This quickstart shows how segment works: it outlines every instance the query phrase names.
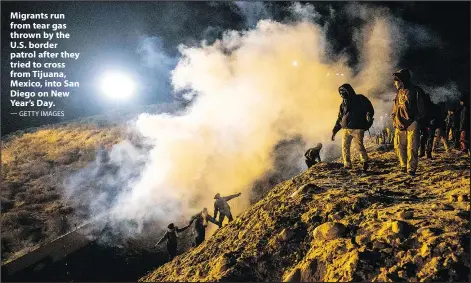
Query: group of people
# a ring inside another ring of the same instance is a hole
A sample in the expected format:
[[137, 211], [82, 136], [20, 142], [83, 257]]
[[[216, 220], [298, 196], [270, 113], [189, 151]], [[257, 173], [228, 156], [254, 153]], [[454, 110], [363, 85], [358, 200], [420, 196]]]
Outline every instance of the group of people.
[[[461, 96], [459, 109], [450, 109], [447, 116], [445, 103], [435, 104], [424, 90], [412, 83], [410, 70], [403, 69], [393, 73], [393, 82], [397, 92], [395, 97], [391, 115], [394, 133], [388, 128], [381, 133], [383, 142], [388, 143], [393, 142], [402, 172], [415, 176], [418, 164], [418, 157], [425, 156], [432, 158], [432, 152], [442, 140], [445, 150], [449, 150], [449, 136], [453, 137], [451, 141], [460, 146], [462, 152], [469, 153], [469, 105], [467, 96]], [[365, 133], [373, 124], [374, 118], [374, 108], [370, 100], [361, 94], [357, 94], [350, 84], [342, 84], [338, 90], [342, 100], [336, 122], [332, 131], [331, 141], [334, 141], [337, 133], [342, 129], [342, 155], [344, 168], [352, 169], [350, 150], [352, 142], [356, 145], [360, 153], [362, 170], [367, 171], [369, 167], [369, 158], [363, 142]], [[170, 260], [176, 256], [178, 234], [186, 230], [195, 222], [193, 247], [200, 245], [205, 240], [205, 230], [209, 222], [221, 227], [226, 216], [230, 222], [233, 219], [228, 201], [241, 195], [240, 193], [224, 197], [217, 193], [214, 198], [214, 217], [210, 216], [206, 208], [192, 217], [187, 226], [179, 228], [172, 223], [168, 225], [168, 230], [156, 245], [160, 245], [167, 239], [167, 248]], [[323, 145], [319, 143], [305, 153], [306, 164], [309, 168], [321, 161], [320, 154]], [[219, 219], [215, 220], [219, 214]]]
[[[201, 244], [205, 239], [206, 228], [210, 222], [216, 225], [220, 228], [227, 216], [229, 222], [233, 221], [233, 218], [228, 201], [241, 195], [240, 193], [223, 197], [218, 192], [214, 197], [214, 218], [209, 214], [206, 207], [200, 212], [192, 216], [189, 222], [185, 227], [181, 228], [176, 227], [173, 223], [169, 224], [166, 232], [156, 245], [157, 246], [167, 240], [167, 249], [169, 256], [169, 260], [171, 260], [177, 255], [178, 245], [177, 247], [178, 238], [178, 234], [186, 230], [195, 222], [193, 233], [194, 239], [192, 246], [195, 247]], [[218, 215], [219, 213], [219, 218], [217, 221]]]
[[[440, 141], [444, 144], [445, 150], [449, 150], [450, 141], [460, 148], [463, 153], [469, 153], [469, 97], [465, 95], [460, 97], [460, 106], [456, 109], [450, 109], [446, 116], [446, 103], [440, 103], [436, 104], [431, 101], [430, 95], [421, 88], [413, 84], [410, 71], [406, 68], [393, 73], [393, 82], [397, 91], [392, 110], [391, 116], [394, 129], [394, 135], [389, 128], [385, 128], [377, 138], [378, 143], [380, 138], [384, 143], [393, 142], [395, 150], [399, 160], [401, 171], [415, 177], [418, 164], [418, 157], [426, 156], [432, 159], [432, 152], [437, 148]], [[352, 169], [350, 150], [352, 142], [357, 145], [363, 170], [367, 171], [369, 167], [368, 156], [363, 142], [365, 133], [373, 124], [374, 109], [369, 99], [360, 94], [356, 94], [351, 84], [343, 84], [338, 90], [342, 100], [336, 122], [332, 132], [331, 141], [335, 141], [335, 136], [342, 128], [342, 156], [345, 169]], [[320, 144], [308, 150], [305, 155], [307, 167], [310, 167], [320, 161], [320, 150], [323, 146]]]

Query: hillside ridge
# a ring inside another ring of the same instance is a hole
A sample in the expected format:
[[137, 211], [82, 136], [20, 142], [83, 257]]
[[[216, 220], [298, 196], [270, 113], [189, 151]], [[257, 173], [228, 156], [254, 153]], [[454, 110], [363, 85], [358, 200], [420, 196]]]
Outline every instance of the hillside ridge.
[[267, 196], [237, 216], [233, 222], [218, 230], [201, 245], [188, 251], [143, 277], [139, 281], [335, 281], [469, 281], [470, 262], [469, 247], [469, 200], [470, 168], [469, 157], [452, 152], [437, 154], [434, 160], [421, 159], [416, 177], [412, 178], [399, 171], [394, 151], [380, 149], [371, 153], [371, 171], [364, 175], [359, 168], [347, 171], [338, 163], [320, 163], [291, 179], [276, 185]]

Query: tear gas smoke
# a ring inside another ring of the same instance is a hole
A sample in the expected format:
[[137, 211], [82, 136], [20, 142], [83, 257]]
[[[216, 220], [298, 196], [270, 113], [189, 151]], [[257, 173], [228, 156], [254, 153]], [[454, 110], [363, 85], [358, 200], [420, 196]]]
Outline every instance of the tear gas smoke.
[[[248, 190], [268, 173], [276, 170], [278, 155], [288, 162], [282, 171], [291, 176], [306, 168], [301, 154], [310, 146], [322, 141], [326, 149], [332, 146], [330, 138], [341, 100], [337, 90], [340, 85], [347, 82], [351, 83], [357, 93], [362, 93], [371, 99], [376, 111], [376, 117], [390, 113], [394, 91], [392, 87], [391, 73], [397, 69], [398, 60], [408, 45], [399, 21], [384, 10], [377, 12], [362, 8], [362, 13], [374, 13], [367, 22], [356, 29], [354, 42], [359, 52], [360, 63], [353, 67], [348, 65], [348, 54], [333, 54], [325, 30], [332, 22], [322, 26], [307, 20], [318, 16], [310, 5], [294, 4], [293, 9], [303, 20], [293, 23], [282, 23], [269, 20], [259, 21], [254, 29], [240, 32], [230, 30], [212, 44], [199, 46], [180, 46], [181, 58], [172, 73], [173, 91], [186, 93], [193, 102], [182, 115], [141, 115], [135, 125], [140, 134], [153, 144], [143, 164], [141, 152], [135, 153], [138, 161], [130, 159], [127, 165], [121, 161], [121, 165], [140, 170], [139, 177], [126, 178], [131, 173], [124, 171], [122, 178], [115, 179], [117, 186], [123, 187], [107, 207], [112, 220], [130, 220], [141, 222], [157, 220], [167, 224], [190, 216], [205, 207], [212, 209], [213, 196], [218, 192], [223, 195], [243, 192], [242, 197], [230, 201], [235, 216], [247, 205], [249, 198]], [[300, 138], [304, 147], [285, 147], [281, 155], [276, 150], [280, 142]], [[323, 153], [323, 159], [333, 159]], [[340, 144], [340, 136], [335, 143]], [[359, 7], [351, 5], [348, 9]]]

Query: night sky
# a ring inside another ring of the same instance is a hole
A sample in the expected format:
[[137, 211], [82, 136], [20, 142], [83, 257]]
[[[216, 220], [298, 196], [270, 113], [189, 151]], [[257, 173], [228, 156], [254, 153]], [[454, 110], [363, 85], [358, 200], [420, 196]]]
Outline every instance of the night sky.
[[[168, 78], [169, 72], [176, 64], [179, 54], [177, 48], [179, 44], [196, 45], [206, 38], [210, 43], [221, 36], [222, 32], [229, 29], [241, 30], [249, 28], [250, 24], [234, 3], [226, 2], [52, 2], [2, 2], [2, 121], [2, 135], [21, 129], [97, 114], [122, 107], [169, 102], [174, 100]], [[66, 72], [68, 77], [80, 82], [80, 88], [72, 91], [71, 97], [58, 107], [66, 111], [66, 118], [25, 118], [10, 115], [11, 109], [9, 98], [9, 45], [10, 21], [9, 17], [11, 10], [26, 13], [62, 13], [66, 14], [67, 32], [71, 34], [71, 39], [59, 41], [61, 48], [71, 52], [81, 52], [80, 59], [74, 62], [68, 60]], [[438, 85], [452, 81], [456, 82], [461, 93], [469, 93], [470, 39], [470, 2], [374, 2], [370, 5], [389, 7], [393, 14], [409, 22], [421, 25], [433, 31], [441, 38], [442, 44], [438, 47], [411, 50], [405, 54], [400, 62], [401, 66], [411, 68], [414, 72], [416, 81], [420, 83]], [[120, 104], [106, 99], [97, 92], [98, 79], [105, 71], [112, 69], [124, 70], [135, 78], [139, 85], [139, 94], [129, 102]], [[355, 51], [351, 39], [354, 26], [362, 23], [351, 23], [339, 13], [334, 25], [329, 26], [328, 37], [333, 40], [334, 52], [347, 52], [353, 55], [350, 64], [356, 65]], [[291, 2], [265, 2], [266, 11], [271, 19], [282, 21], [289, 17], [288, 8]], [[340, 10], [344, 2], [314, 2], [314, 6], [321, 15], [327, 15], [331, 8]], [[151, 45], [162, 56], [146, 61], [142, 49], [146, 44]]]

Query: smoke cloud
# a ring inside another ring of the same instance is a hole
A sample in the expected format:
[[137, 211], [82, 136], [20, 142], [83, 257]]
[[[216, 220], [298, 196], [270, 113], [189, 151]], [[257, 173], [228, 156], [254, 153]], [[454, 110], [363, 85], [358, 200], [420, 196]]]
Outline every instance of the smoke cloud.
[[[248, 23], [256, 23], [252, 29], [245, 31], [227, 31], [212, 44], [204, 43], [199, 46], [180, 46], [181, 57], [171, 73], [173, 92], [185, 94], [193, 103], [179, 115], [161, 114], [157, 115], [141, 114], [134, 127], [150, 146], [143, 154], [127, 143], [113, 149], [109, 157], [123, 170], [113, 183], [120, 188], [106, 207], [111, 219], [120, 223], [131, 220], [140, 223], [157, 220], [163, 223], [176, 222], [188, 218], [205, 207], [212, 211], [213, 196], [217, 193], [224, 195], [242, 192], [242, 196], [229, 202], [235, 215], [248, 205], [250, 198], [249, 189], [271, 172], [277, 172], [287, 178], [306, 169], [302, 155], [307, 148], [321, 141], [326, 149], [340, 143], [340, 137], [333, 143], [329, 141], [341, 101], [337, 88], [344, 83], [351, 83], [356, 91], [370, 98], [376, 110], [376, 119], [390, 112], [394, 96], [391, 75], [398, 67], [399, 58], [412, 44], [408, 40], [411, 29], [405, 30], [402, 21], [392, 16], [387, 9], [375, 9], [357, 4], [347, 6], [352, 18], [360, 16], [366, 21], [355, 29], [352, 44], [358, 49], [359, 63], [354, 66], [348, 64], [350, 54], [334, 54], [325, 30], [336, 23], [331, 21], [322, 26], [314, 23], [320, 16], [311, 5], [293, 4], [291, 10], [298, 21], [289, 23], [258, 19], [266, 16], [262, 3], [236, 2], [237, 6], [246, 14]], [[167, 58], [151, 55], [148, 61], [156, 66], [161, 62], [167, 62]], [[297, 140], [294, 145], [279, 146], [289, 140]], [[428, 36], [425, 29], [417, 29], [424, 38]], [[331, 10], [327, 17], [335, 15], [337, 11]], [[337, 156], [327, 156], [322, 159], [332, 159]], [[284, 167], [280, 172], [280, 157]], [[127, 154], [127, 159], [119, 158]], [[133, 168], [128, 171], [122, 167]]]

